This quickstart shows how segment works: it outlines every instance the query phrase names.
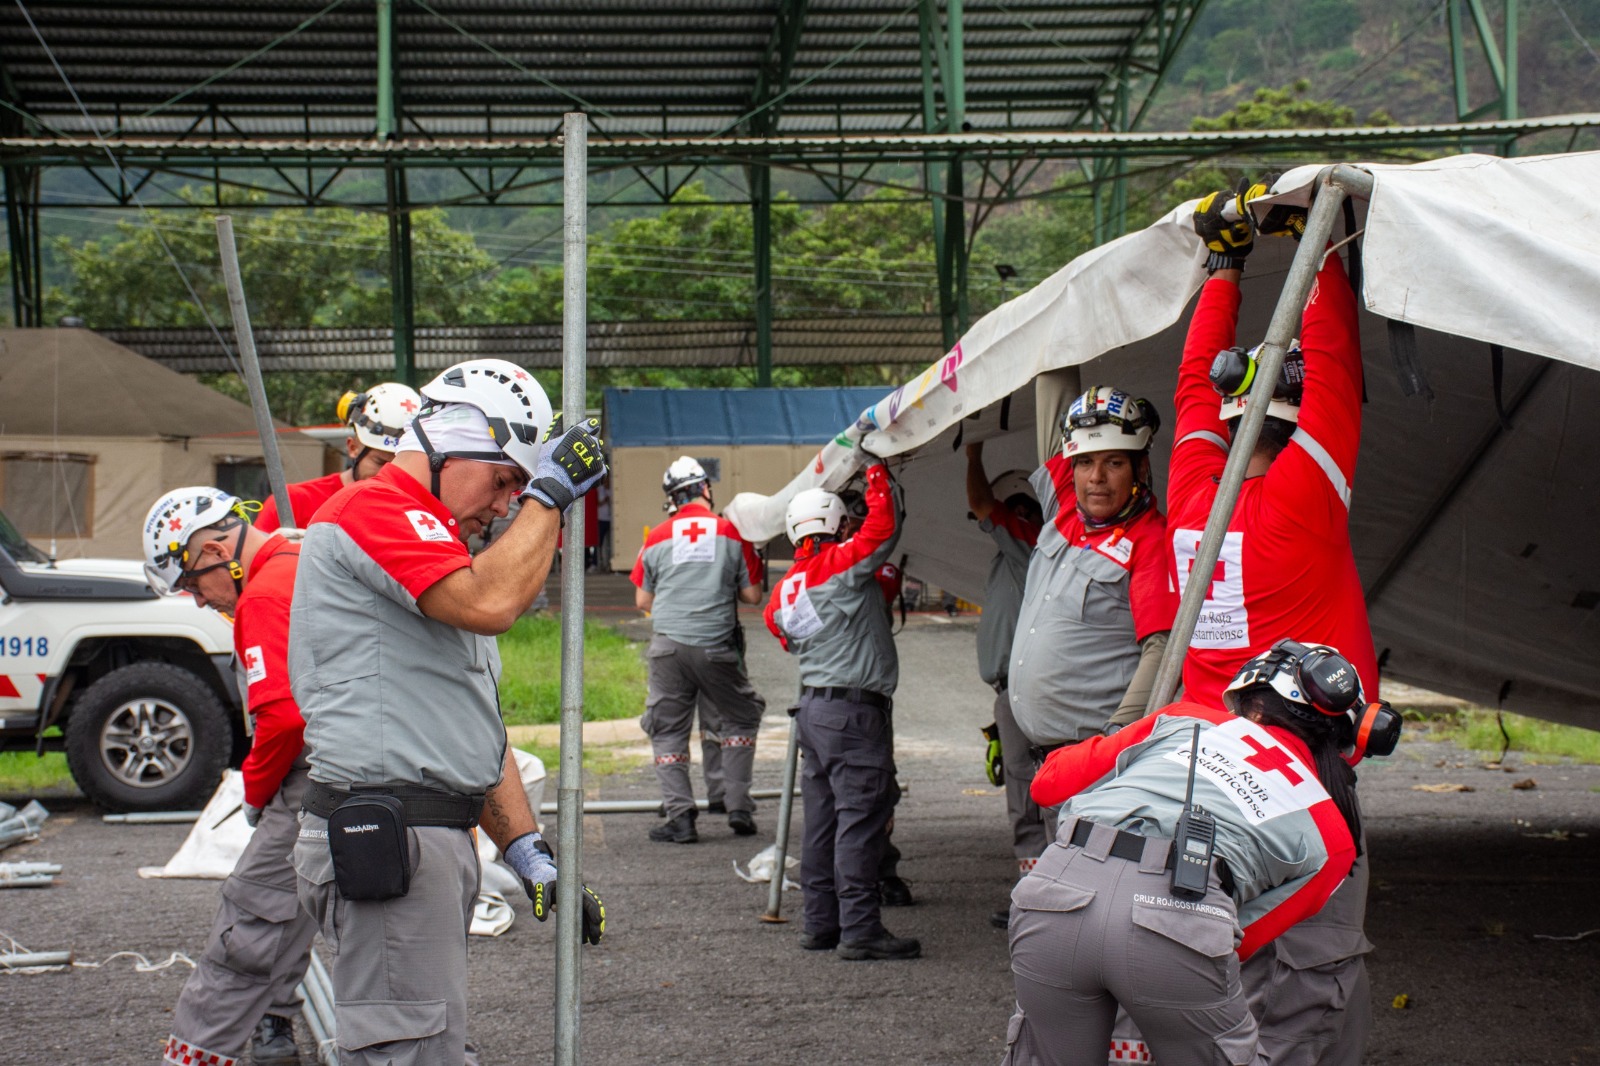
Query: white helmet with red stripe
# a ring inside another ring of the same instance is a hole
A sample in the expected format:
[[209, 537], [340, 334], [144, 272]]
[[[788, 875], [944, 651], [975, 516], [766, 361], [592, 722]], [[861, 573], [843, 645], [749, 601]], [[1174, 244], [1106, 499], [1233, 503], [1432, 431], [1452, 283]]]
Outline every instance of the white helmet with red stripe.
[[[453, 365], [420, 389], [423, 398], [437, 404], [467, 404], [480, 410], [487, 420], [492, 437], [504, 457], [514, 462], [531, 477], [537, 465], [543, 439], [551, 425], [552, 409], [543, 389], [526, 370], [506, 360], [489, 358], [470, 360]], [[459, 457], [485, 460], [484, 456], [474, 453]]]
[[846, 516], [846, 506], [838, 495], [819, 488], [810, 488], [798, 492], [791, 500], [786, 511], [786, 527], [788, 536], [792, 543], [799, 544], [803, 539], [814, 536], [835, 536]]

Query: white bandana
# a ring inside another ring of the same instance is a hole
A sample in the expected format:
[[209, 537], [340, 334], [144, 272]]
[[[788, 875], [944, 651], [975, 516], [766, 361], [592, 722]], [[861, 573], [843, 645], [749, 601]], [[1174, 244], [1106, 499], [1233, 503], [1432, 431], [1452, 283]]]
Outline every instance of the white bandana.
[[[415, 421], [424, 423], [424, 430], [434, 450], [445, 455], [464, 452], [502, 454], [493, 438], [485, 416], [478, 408], [466, 403], [454, 403], [441, 406]], [[407, 427], [395, 452], [425, 452], [412, 425]], [[491, 460], [476, 460], [515, 467], [519, 465], [507, 458]]]

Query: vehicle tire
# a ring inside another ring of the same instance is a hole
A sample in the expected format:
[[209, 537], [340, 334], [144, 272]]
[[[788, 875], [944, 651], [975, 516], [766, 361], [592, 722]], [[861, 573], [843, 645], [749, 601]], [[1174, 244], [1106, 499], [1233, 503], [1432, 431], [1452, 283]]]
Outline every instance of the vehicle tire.
[[94, 682], [76, 702], [64, 730], [68, 766], [77, 785], [98, 807], [115, 812], [201, 809], [214, 792], [226, 767], [234, 741], [228, 709], [213, 688], [189, 670], [171, 663], [139, 662], [114, 671]]

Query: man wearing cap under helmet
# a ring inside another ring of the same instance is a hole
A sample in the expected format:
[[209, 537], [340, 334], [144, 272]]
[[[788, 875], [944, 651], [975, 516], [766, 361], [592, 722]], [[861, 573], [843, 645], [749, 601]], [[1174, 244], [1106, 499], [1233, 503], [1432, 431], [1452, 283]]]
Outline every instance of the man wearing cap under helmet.
[[[348, 1066], [403, 1061], [457, 1063], [466, 1055], [466, 934], [478, 888], [478, 859], [468, 828], [482, 827], [520, 876], [541, 922], [555, 901], [557, 864], [528, 804], [499, 713], [497, 635], [509, 629], [538, 595], [549, 572], [562, 517], [573, 501], [596, 486], [607, 470], [594, 419], [562, 431], [542, 390], [526, 371], [502, 359], [457, 363], [421, 389], [426, 406], [398, 443], [396, 458], [377, 475], [343, 489], [321, 508], [306, 530], [291, 619], [289, 665], [295, 696], [304, 714], [310, 773], [294, 855], [301, 904], [317, 918], [335, 959], [332, 978], [338, 1010], [340, 1061]], [[525, 500], [516, 519], [478, 556], [468, 554], [465, 539], [484, 530], [519, 495]], [[604, 932], [604, 908], [584, 889], [583, 939], [595, 944]]]
[[[294, 518], [288, 525], [302, 527], [309, 522], [317, 509], [343, 487], [373, 476], [390, 461], [405, 429], [421, 406], [421, 396], [407, 385], [386, 381], [362, 392], [347, 392], [339, 399], [337, 414], [352, 434], [345, 440], [346, 468], [336, 473], [287, 486]], [[278, 514], [275, 495], [269, 494], [252, 524], [265, 531], [274, 531], [284, 524]]]
[[[1349, 508], [1361, 430], [1362, 362], [1355, 295], [1338, 254], [1327, 254], [1303, 311], [1299, 341], [1291, 345], [1254, 450], [1184, 664], [1185, 699], [1218, 709], [1224, 689], [1243, 664], [1288, 637], [1338, 648], [1358, 673], [1363, 690], [1376, 696], [1379, 689], [1377, 660], [1349, 535]], [[1186, 585], [1255, 370], [1255, 352], [1235, 347], [1242, 272], [1258, 232], [1295, 237], [1304, 229], [1304, 210], [1278, 205], [1263, 213], [1259, 227], [1249, 202], [1270, 190], [1258, 183], [1237, 194], [1223, 189], [1202, 199], [1194, 214], [1194, 227], [1209, 249], [1207, 280], [1192, 317], [1179, 372], [1169, 494], [1173, 579], [1180, 592]], [[1364, 848], [1348, 879], [1323, 910], [1287, 933], [1244, 967], [1243, 978], [1274, 1066], [1353, 1066], [1360, 1061], [1372, 1018], [1364, 954], [1372, 949], [1363, 932], [1368, 865]]]

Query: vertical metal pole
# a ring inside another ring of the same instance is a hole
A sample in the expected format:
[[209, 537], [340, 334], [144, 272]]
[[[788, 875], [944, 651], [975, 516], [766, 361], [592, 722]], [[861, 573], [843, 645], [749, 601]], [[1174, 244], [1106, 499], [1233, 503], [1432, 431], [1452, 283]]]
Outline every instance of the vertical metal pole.
[[775, 845], [775, 866], [769, 893], [768, 908], [761, 920], [770, 923], [782, 923], [786, 921], [781, 915], [782, 894], [789, 840], [798, 761], [798, 732], [796, 720], [791, 716], [786, 752], [784, 776], [779, 808]]
[[412, 386], [416, 385], [413, 262], [410, 218], [406, 173], [400, 165], [391, 162], [386, 169], [391, 281], [391, 308], [394, 349], [395, 380]]
[[[966, 223], [962, 162], [960, 154], [951, 157], [947, 174], [947, 192], [950, 197], [946, 204], [945, 239], [949, 246], [950, 307], [955, 317], [955, 332], [959, 335], [965, 333], [970, 323], [970, 306], [968, 296], [968, 267]], [[944, 86], [948, 131], [954, 135], [965, 131], [964, 0], [946, 0], [946, 63], [941, 72]]]
[[[560, 767], [558, 789], [559, 880], [557, 902], [556, 1018], [554, 1060], [557, 1066], [575, 1066], [580, 1062], [582, 825], [583, 809], [582, 763], [584, 615], [584, 537], [586, 501], [579, 499], [569, 508], [564, 535], [561, 600], [562, 628], [560, 735]], [[586, 403], [586, 330], [587, 116], [579, 112], [564, 115], [564, 286], [562, 410], [567, 427], [583, 421]]]
[[286, 524], [293, 526], [294, 517], [277, 440], [264, 387], [243, 288], [231, 218], [225, 214], [215, 218], [222, 268], [244, 376], [258, 433], [260, 437], [267, 474], [280, 516], [286, 516]]
[[1319, 174], [1317, 196], [1264, 339], [1255, 381], [1232, 442], [1216, 496], [1190, 572], [1146, 712], [1168, 705], [1176, 691], [1192, 635], [1211, 582], [1227, 529], [1258, 438], [1288, 345], [1298, 330], [1304, 306], [1322, 264], [1326, 245], [1347, 194], [1352, 191], [1369, 197], [1373, 178], [1368, 174], [1340, 164]]
[[378, 140], [388, 140], [395, 134], [394, 41], [393, 0], [376, 0], [377, 66], [376, 134]]
[[43, 325], [38, 197], [38, 167], [7, 166], [4, 170], [6, 209], [14, 317], [13, 324], [18, 327], [35, 327]]
[[750, 168], [753, 220], [753, 250], [754, 254], [757, 385], [764, 388], [772, 385], [772, 336], [773, 310], [772, 275], [771, 204], [771, 171], [768, 165], [755, 165]]

